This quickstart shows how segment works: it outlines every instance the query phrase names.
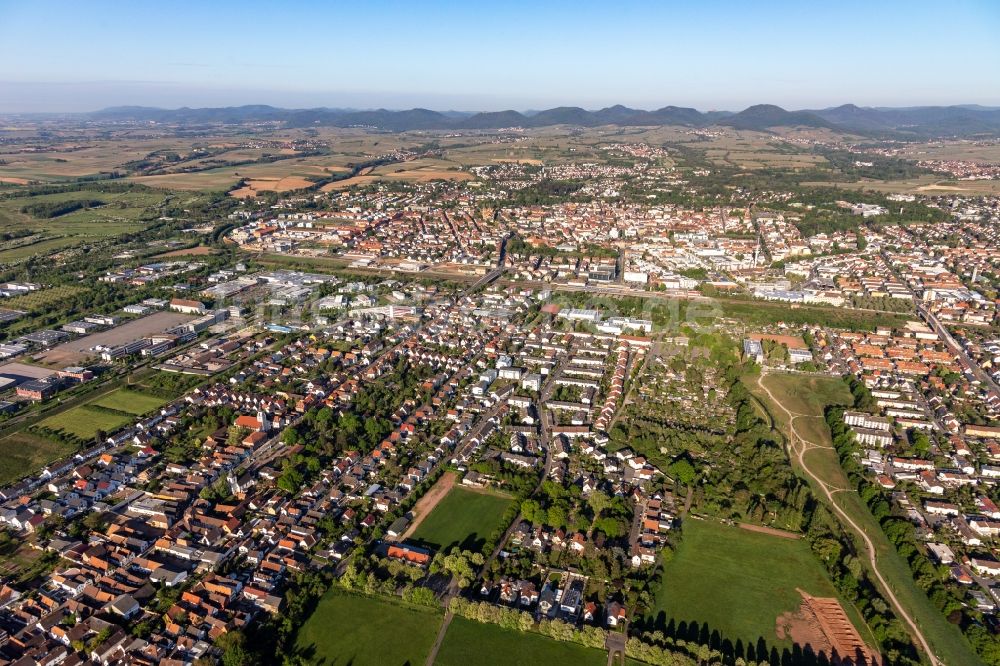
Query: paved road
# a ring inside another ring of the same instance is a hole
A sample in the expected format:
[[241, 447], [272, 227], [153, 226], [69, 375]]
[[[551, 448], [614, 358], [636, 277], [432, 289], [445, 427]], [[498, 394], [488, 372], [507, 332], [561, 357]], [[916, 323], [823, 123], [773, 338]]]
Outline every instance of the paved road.
[[821, 418], [814, 415], [798, 414], [787, 409], [762, 382], [767, 373], [762, 372], [757, 379], [757, 384], [769, 397], [773, 403], [788, 416], [790, 433], [789, 444], [789, 454], [795, 456], [801, 469], [815, 482], [825, 496], [829, 506], [838, 516], [843, 523], [849, 526], [864, 542], [866, 556], [871, 570], [878, 581], [883, 593], [892, 606], [895, 613], [904, 620], [914, 640], [927, 657], [932, 666], [942, 666], [942, 662], [937, 658], [913, 617], [909, 614], [896, 597], [878, 567], [875, 545], [864, 529], [853, 520], [839, 505], [832, 496], [837, 492], [854, 492], [848, 489], [837, 488], [826, 482], [809, 468], [805, 460], [805, 452], [815, 448], [832, 448], [808, 440], [802, 437], [795, 428], [795, 419], [800, 418]]
[[931, 327], [942, 339], [947, 347], [960, 358], [963, 364], [970, 369], [977, 378], [992, 390], [1000, 394], [1000, 387], [982, 367], [970, 357], [935, 315], [922, 305], [918, 305], [918, 312]]

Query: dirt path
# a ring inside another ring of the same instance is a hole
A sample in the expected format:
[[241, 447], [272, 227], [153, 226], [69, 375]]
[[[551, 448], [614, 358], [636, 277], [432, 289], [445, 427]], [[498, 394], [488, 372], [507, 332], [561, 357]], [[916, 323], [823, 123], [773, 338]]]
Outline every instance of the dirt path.
[[438, 652], [448, 629], [453, 618], [453, 615], [449, 610], [445, 616], [436, 639], [426, 659], [425, 666], [431, 666], [435, 663]]
[[419, 526], [424, 519], [448, 493], [456, 483], [457, 475], [451, 472], [445, 472], [432, 488], [428, 491], [417, 501], [412, 510], [414, 518], [404, 533], [398, 539], [402, 541], [408, 538]]
[[800, 539], [802, 535], [771, 527], [745, 523], [738, 523], [739, 527], [744, 530], [766, 534], [792, 540], [796, 540]]
[[909, 628], [911, 635], [928, 658], [932, 666], [943, 666], [931, 649], [929, 644], [915, 621], [897, 599], [878, 567], [875, 545], [862, 527], [857, 524], [837, 503], [833, 496], [835, 492], [849, 492], [828, 484], [809, 468], [805, 461], [805, 453], [814, 448], [833, 448], [806, 440], [799, 435], [795, 427], [795, 419], [800, 418], [809, 418], [814, 416], [790, 412], [761, 381], [766, 375], [762, 372], [757, 379], [757, 384], [769, 397], [772, 402], [788, 416], [790, 434], [789, 445], [789, 453], [795, 455], [801, 468], [820, 488], [826, 497], [829, 505], [842, 521], [849, 526], [863, 541], [870, 568], [878, 581], [884, 595], [890, 602], [897, 615], [903, 619]]

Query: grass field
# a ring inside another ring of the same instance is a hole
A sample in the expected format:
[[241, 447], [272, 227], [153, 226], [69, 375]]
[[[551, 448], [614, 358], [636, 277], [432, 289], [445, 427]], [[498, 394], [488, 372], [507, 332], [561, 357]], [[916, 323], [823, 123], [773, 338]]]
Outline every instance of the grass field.
[[296, 650], [310, 663], [324, 664], [324, 666], [404, 666], [422, 666], [436, 638], [442, 619], [441, 613], [434, 609], [405, 606], [384, 600], [349, 594], [334, 588], [321, 599], [314, 612], [298, 632]]
[[39, 426], [73, 435], [82, 439], [91, 439], [99, 429], [109, 433], [127, 424], [137, 416], [153, 410], [162, 405], [167, 401], [158, 397], [125, 388], [120, 388], [98, 398], [49, 417], [39, 422]]
[[501, 518], [512, 500], [508, 498], [488, 493], [473, 491], [454, 486], [418, 527], [408, 540], [427, 545], [436, 550], [448, 550], [454, 546], [470, 550], [479, 550], [488, 536], [499, 524]]
[[[734, 642], [755, 643], [762, 637], [769, 645], [791, 647], [791, 640], [779, 641], [775, 633], [775, 621], [782, 613], [797, 611], [802, 599], [796, 588], [817, 596], [837, 598], [838, 594], [805, 540], [795, 540], [749, 531], [711, 521], [689, 519], [684, 524], [682, 541], [674, 556], [665, 566], [662, 585], [656, 596], [654, 608], [649, 618], [665, 625], [671, 621], [691, 623], [696, 622]], [[868, 632], [856, 611], [850, 607], [844, 607], [864, 637]]]
[[123, 426], [131, 420], [129, 416], [94, 409], [87, 405], [80, 405], [42, 420], [38, 425], [42, 427], [72, 435], [84, 439], [91, 439], [99, 429], [107, 433], [115, 430]]
[[144, 414], [158, 408], [167, 402], [165, 399], [127, 388], [120, 388], [95, 400], [91, 404], [136, 415]]
[[[837, 492], [833, 496], [838, 506], [859, 525], [874, 543], [879, 569], [899, 601], [914, 618], [937, 656], [947, 665], [981, 664], [956, 626], [949, 624], [914, 583], [908, 566], [893, 548], [870, 512], [856, 492]], [[826, 406], [850, 404], [850, 396], [843, 382], [836, 378], [820, 378], [802, 375], [769, 374], [761, 380], [779, 402], [792, 412], [808, 416], [795, 419], [796, 431], [806, 440], [820, 446], [805, 453], [805, 464], [826, 483], [837, 488], [847, 488], [849, 484], [834, 450], [829, 448], [832, 444], [829, 431], [822, 417]], [[779, 430], [788, 434], [788, 418], [784, 411], [776, 407], [751, 377], [746, 384], [770, 411]]]
[[480, 623], [460, 617], [455, 617], [449, 626], [435, 662], [436, 666], [520, 666], [524, 664], [544, 664], [548, 666], [583, 665], [601, 666], [607, 663], [607, 652], [571, 643], [559, 642], [538, 634], [521, 632], [505, 629], [495, 625]]
[[68, 455], [74, 451], [73, 446], [57, 442], [26, 432], [17, 432], [0, 439], [0, 485], [12, 482], [42, 467], [50, 462]]

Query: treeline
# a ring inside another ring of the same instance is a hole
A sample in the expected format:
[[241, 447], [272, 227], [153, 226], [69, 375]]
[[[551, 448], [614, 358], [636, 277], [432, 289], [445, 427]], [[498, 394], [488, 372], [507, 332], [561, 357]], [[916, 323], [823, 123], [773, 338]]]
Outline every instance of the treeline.
[[[589, 648], [603, 650], [608, 636], [607, 630], [593, 626], [578, 627], [560, 620], [543, 619], [537, 625], [531, 613], [486, 602], [475, 602], [456, 596], [450, 602], [449, 609], [454, 615], [476, 622], [496, 625], [509, 630], [536, 633], [557, 641], [579, 644]], [[642, 642], [637, 638], [630, 638], [626, 644], [626, 655], [659, 666], [693, 666], [697, 663], [720, 663], [721, 654], [704, 646], [683, 641], [674, 642], [671, 638], [663, 647]]]
[[81, 199], [59, 202], [40, 202], [21, 206], [20, 212], [31, 215], [36, 218], [49, 219], [61, 216], [80, 210], [94, 208], [106, 205], [106, 202], [98, 199]]
[[[871, 482], [858, 458], [860, 450], [853, 433], [843, 420], [844, 409], [829, 407], [826, 411], [826, 420], [842, 465], [849, 479], [895, 549], [909, 567], [915, 584], [950, 623], [959, 627], [979, 657], [990, 666], [1000, 666], [1000, 638], [984, 626], [982, 614], [965, 602], [963, 594], [947, 583], [949, 572], [946, 566], [934, 564], [927, 555], [912, 523], [895, 508], [889, 494], [881, 487]], [[862, 390], [855, 393], [855, 408], [873, 411]]]

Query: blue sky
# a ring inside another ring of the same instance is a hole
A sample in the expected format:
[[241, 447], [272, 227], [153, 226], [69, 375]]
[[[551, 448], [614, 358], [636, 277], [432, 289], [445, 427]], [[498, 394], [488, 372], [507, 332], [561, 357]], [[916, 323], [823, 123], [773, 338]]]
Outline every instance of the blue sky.
[[607, 2], [398, 2], [362, 0], [356, 2], [102, 1], [0, 0], [0, 111], [77, 111], [122, 104], [210, 106], [261, 103], [290, 107], [317, 106], [500, 110], [572, 105], [594, 108], [619, 103], [641, 108], [675, 105], [736, 110], [755, 103], [774, 103], [790, 108], [815, 108], [846, 103], [887, 106], [975, 103], [1000, 106], [1000, 2], [801, 1]]

